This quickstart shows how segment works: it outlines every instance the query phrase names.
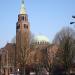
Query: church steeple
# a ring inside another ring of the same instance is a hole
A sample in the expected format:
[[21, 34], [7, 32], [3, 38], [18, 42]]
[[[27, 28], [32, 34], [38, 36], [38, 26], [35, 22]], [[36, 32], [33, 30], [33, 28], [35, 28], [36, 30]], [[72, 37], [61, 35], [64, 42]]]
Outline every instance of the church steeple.
[[27, 15], [24, 3], [24, 0], [20, 0], [23, 2], [21, 2], [21, 6], [20, 13], [18, 15], [18, 20], [16, 24], [16, 46], [17, 52], [20, 51], [24, 50], [24, 49], [29, 47], [29, 43], [30, 29], [30, 25], [28, 19], [28, 15]]
[[20, 14], [26, 14], [26, 9], [24, 4], [24, 0], [21, 0], [21, 3]]

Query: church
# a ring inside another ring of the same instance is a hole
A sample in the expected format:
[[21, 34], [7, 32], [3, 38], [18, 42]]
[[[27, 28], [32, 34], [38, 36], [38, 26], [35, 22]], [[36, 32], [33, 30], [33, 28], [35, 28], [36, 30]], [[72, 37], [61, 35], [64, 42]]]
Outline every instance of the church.
[[15, 41], [10, 43], [7, 43], [4, 48], [1, 48], [0, 51], [0, 62], [1, 66], [0, 67], [0, 71], [1, 75], [8, 75], [13, 74], [17, 73], [15, 74], [20, 74], [22, 75], [22, 71], [23, 73], [25, 69], [26, 74], [29, 75], [31, 71], [32, 72], [36, 72], [36, 71], [39, 67], [43, 67], [45, 69], [47, 66], [48, 65], [53, 63], [53, 58], [54, 58], [56, 53], [58, 50], [58, 46], [50, 43], [49, 39], [45, 36], [41, 34], [39, 35], [33, 36], [30, 31], [30, 24], [28, 19], [28, 15], [26, 11], [25, 5], [24, 4], [24, 0], [22, 0], [20, 12], [18, 15], [18, 20], [16, 24], [16, 34]]

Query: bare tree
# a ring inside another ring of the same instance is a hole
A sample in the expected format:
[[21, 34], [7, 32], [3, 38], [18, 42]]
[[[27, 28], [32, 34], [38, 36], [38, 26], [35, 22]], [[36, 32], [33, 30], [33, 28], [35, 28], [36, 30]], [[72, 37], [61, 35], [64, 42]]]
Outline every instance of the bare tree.
[[58, 44], [59, 45], [59, 49], [61, 50], [58, 50], [56, 59], [57, 59], [59, 63], [60, 60], [61, 65], [63, 63], [64, 64], [65, 72], [66, 73], [67, 71], [69, 75], [71, 65], [73, 60], [72, 61], [73, 57], [73, 55], [72, 48], [74, 51], [73, 46], [75, 42], [74, 43], [75, 39], [75, 34], [74, 30], [69, 27], [66, 27], [64, 28], [59, 32], [57, 33], [54, 40], [53, 39], [53, 43]]
[[53, 74], [52, 73], [53, 66], [54, 64], [53, 65], [54, 61], [55, 55], [58, 49], [58, 46], [53, 44], [49, 45], [44, 51], [43, 49], [43, 64], [48, 72], [49, 72], [49, 75]]
[[17, 53], [16, 58], [17, 61], [16, 62], [17, 66], [19, 66], [21, 75], [25, 75], [26, 71], [25, 73], [27, 61], [30, 51], [30, 39], [32, 38], [31, 35], [32, 34], [30, 34], [26, 36], [21, 33], [20, 34], [20, 46], [16, 52]]

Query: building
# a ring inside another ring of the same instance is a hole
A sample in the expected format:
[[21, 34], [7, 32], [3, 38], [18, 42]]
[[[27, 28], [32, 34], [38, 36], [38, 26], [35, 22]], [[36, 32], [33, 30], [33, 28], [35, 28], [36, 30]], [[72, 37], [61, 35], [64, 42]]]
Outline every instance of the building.
[[[3, 75], [8, 75], [21, 72], [24, 72], [24, 68], [28, 74], [29, 73], [32, 71], [35, 71], [36, 70], [38, 65], [41, 65], [42, 66], [48, 63], [52, 63], [56, 53], [58, 51], [58, 47], [55, 45], [50, 44], [50, 43], [49, 39], [45, 36], [43, 35], [39, 35], [31, 37], [30, 30], [30, 24], [28, 20], [28, 16], [26, 12], [26, 9], [24, 5], [24, 0], [22, 0], [20, 12], [18, 16], [18, 20], [16, 24], [16, 39], [15, 37], [16, 42], [11, 43], [7, 43], [5, 47], [0, 50], [1, 51], [0, 56], [0, 64], [1, 62], [0, 69], [0, 73]], [[49, 61], [47, 59], [48, 57]]]

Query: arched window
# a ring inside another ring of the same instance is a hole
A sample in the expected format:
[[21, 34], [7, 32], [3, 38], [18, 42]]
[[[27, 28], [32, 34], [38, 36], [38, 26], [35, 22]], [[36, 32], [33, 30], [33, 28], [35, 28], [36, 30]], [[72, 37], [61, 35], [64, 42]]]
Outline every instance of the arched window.
[[24, 21], [24, 16], [22, 16], [22, 20]]
[[18, 31], [20, 31], [20, 24], [17, 24], [16, 29]]
[[24, 24], [24, 28], [26, 28], [26, 24]]
[[28, 28], [28, 27], [25, 23], [24, 25], [24, 31], [26, 32]]
[[17, 25], [16, 29], [20, 29], [20, 25], [21, 24]]
[[28, 29], [28, 25], [24, 24], [24, 28]]
[[10, 68], [10, 73], [12, 73], [12, 68]]
[[27, 17], [25, 15], [25, 21], [27, 21]]

